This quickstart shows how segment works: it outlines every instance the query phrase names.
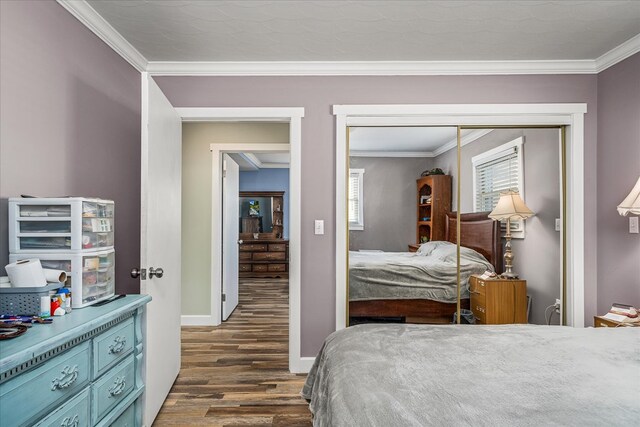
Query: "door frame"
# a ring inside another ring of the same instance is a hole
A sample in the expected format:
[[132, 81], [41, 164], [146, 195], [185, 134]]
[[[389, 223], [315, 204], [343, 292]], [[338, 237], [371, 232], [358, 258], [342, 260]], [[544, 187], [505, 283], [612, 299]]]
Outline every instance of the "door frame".
[[[223, 290], [222, 278], [223, 258], [221, 247], [223, 231], [220, 226], [223, 222], [223, 204], [221, 203], [223, 195], [223, 154], [240, 153], [244, 152], [261, 153], [291, 151], [291, 144], [284, 143], [211, 143], [210, 148], [212, 155], [212, 172], [211, 239], [211, 252], [212, 256], [211, 269], [211, 325], [216, 326], [222, 324], [222, 313], [220, 296]], [[290, 186], [292, 178], [290, 168]]]
[[[301, 127], [304, 111], [304, 107], [235, 107], [231, 108], [219, 107], [189, 107], [176, 109], [183, 122], [282, 122], [289, 123], [289, 144], [213, 144], [218, 151], [217, 157], [212, 151], [213, 158], [220, 158], [220, 152], [255, 150], [264, 151], [269, 147], [278, 146], [279, 151], [286, 145], [290, 155], [289, 198], [290, 213], [289, 218], [289, 370], [295, 373], [304, 372], [309, 368], [307, 362], [302, 359], [300, 354], [301, 342], [300, 332], [301, 324], [300, 308], [301, 268], [301, 194], [302, 138]], [[212, 254], [214, 254], [221, 241], [221, 228], [214, 226], [220, 223], [222, 216], [221, 205], [215, 206], [220, 200], [222, 186], [221, 163], [213, 161], [212, 180], [212, 221], [211, 234]], [[211, 273], [211, 311], [208, 325], [219, 325], [221, 321], [221, 308], [218, 300], [222, 292], [221, 271], [221, 256], [213, 256], [212, 260]]]
[[584, 240], [584, 115], [587, 111], [587, 103], [572, 103], [568, 104], [448, 104], [374, 105], [333, 105], [333, 113], [336, 117], [336, 330], [346, 328], [347, 305], [346, 301], [348, 268], [347, 263], [347, 205], [346, 201], [348, 164], [347, 133], [349, 126], [468, 126], [477, 125], [508, 126], [533, 125], [566, 126], [566, 216], [562, 219], [566, 227], [566, 273], [567, 299], [563, 303], [568, 324], [575, 327], [585, 327], [584, 287], [585, 273]]

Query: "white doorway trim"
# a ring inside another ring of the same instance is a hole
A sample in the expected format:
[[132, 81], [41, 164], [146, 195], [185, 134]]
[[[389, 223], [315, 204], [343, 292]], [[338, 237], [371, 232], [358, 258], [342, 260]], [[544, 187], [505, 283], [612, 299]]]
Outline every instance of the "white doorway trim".
[[415, 105], [333, 105], [333, 113], [336, 117], [336, 330], [346, 328], [347, 256], [346, 179], [348, 155], [347, 150], [347, 129], [351, 126], [405, 126], [428, 125], [435, 126], [486, 125], [502, 126], [517, 125], [566, 125], [567, 162], [566, 167], [566, 227], [566, 266], [567, 299], [565, 303], [567, 323], [575, 327], [584, 327], [584, 282], [585, 278], [584, 237], [584, 117], [588, 106], [583, 103], [568, 104], [437, 104]]
[[[304, 115], [304, 107], [261, 107], [257, 108], [175, 108], [184, 122], [212, 121], [237, 122], [274, 121], [289, 123], [289, 144], [211, 144], [213, 159], [220, 159], [221, 152], [248, 151], [290, 151], [290, 168], [289, 201], [290, 210], [289, 225], [289, 370], [295, 373], [308, 371], [308, 363], [300, 355], [300, 298], [301, 258], [300, 254], [301, 242], [301, 122]], [[217, 325], [221, 324], [221, 309], [219, 300], [221, 293], [220, 269], [222, 260], [218, 249], [221, 239], [221, 227], [222, 214], [219, 204], [222, 186], [221, 173], [222, 162], [214, 160], [212, 174], [212, 253], [219, 256], [212, 256], [211, 276], [212, 280], [211, 301], [211, 314], [208, 320], [203, 316], [198, 316], [202, 324]]]

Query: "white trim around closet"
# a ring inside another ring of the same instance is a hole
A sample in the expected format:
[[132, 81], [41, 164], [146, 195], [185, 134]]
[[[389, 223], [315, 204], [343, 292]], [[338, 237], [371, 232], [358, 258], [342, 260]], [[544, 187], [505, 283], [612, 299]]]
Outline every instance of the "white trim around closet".
[[584, 327], [584, 290], [585, 270], [584, 247], [584, 117], [588, 107], [583, 103], [567, 104], [437, 104], [415, 105], [334, 105], [333, 112], [336, 118], [336, 331], [346, 327], [347, 257], [346, 179], [347, 161], [347, 129], [351, 126], [417, 126], [421, 125], [438, 126], [478, 125], [501, 126], [519, 126], [534, 125], [567, 126], [566, 139], [567, 154], [566, 175], [566, 220], [566, 266], [567, 299], [564, 305], [568, 324], [575, 327]]

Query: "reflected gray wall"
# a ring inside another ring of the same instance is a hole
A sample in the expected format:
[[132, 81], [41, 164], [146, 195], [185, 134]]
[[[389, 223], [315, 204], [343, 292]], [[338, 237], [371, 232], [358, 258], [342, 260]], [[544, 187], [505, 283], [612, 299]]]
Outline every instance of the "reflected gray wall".
[[[545, 324], [544, 309], [554, 303], [556, 298], [560, 298], [561, 281], [560, 264], [561, 249], [560, 242], [560, 233], [555, 231], [555, 219], [560, 217], [561, 204], [560, 191], [559, 148], [560, 141], [558, 129], [498, 129], [461, 148], [461, 213], [473, 212], [473, 173], [471, 161], [472, 157], [522, 136], [524, 137], [523, 151], [524, 169], [524, 199], [527, 205], [536, 215], [526, 221], [525, 239], [512, 239], [514, 256], [514, 271], [527, 281], [527, 292], [532, 298], [531, 310], [529, 319], [530, 323]], [[456, 150], [450, 150], [434, 159], [434, 166], [449, 170], [453, 176], [454, 193], [457, 188], [457, 178], [455, 172], [457, 164]], [[554, 315], [553, 323], [558, 323], [558, 316]], [[454, 205], [457, 198], [454, 194]]]
[[[597, 206], [598, 220], [598, 314], [605, 314], [615, 302], [640, 306], [640, 234], [632, 234], [628, 233], [629, 219], [618, 215], [616, 207], [628, 194], [640, 175], [640, 52], [599, 74], [598, 79], [598, 179], [597, 186], [598, 202]], [[587, 325], [592, 324], [593, 319], [588, 319]]]
[[42, 196], [57, 196], [70, 195], [97, 197], [115, 200], [116, 293], [139, 293], [139, 280], [130, 278], [129, 271], [134, 267], [139, 267], [140, 251], [140, 156], [141, 74], [55, 1], [0, 1], [0, 236], [0, 274], [4, 275], [4, 265], [8, 263], [7, 198], [28, 194]]
[[408, 244], [416, 242], [416, 180], [424, 170], [431, 169], [432, 159], [428, 158], [391, 158], [369, 157], [350, 157], [350, 167], [364, 169], [364, 231], [350, 231], [349, 236], [350, 250], [369, 249], [378, 249], [391, 252], [408, 251]]

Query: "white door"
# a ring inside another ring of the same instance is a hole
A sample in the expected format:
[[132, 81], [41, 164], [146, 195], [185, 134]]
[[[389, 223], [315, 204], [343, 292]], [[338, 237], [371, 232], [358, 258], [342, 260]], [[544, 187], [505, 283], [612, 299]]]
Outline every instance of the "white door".
[[[179, 372], [180, 366], [181, 265], [181, 119], [155, 82], [147, 73], [142, 73], [141, 228], [141, 267], [147, 270], [146, 280], [141, 280], [141, 293], [150, 295], [153, 299], [147, 306], [145, 334], [145, 364], [144, 425], [150, 426], [158, 413]], [[152, 276], [151, 269], [163, 269], [162, 277]]]
[[223, 294], [222, 303], [222, 320], [226, 321], [238, 304], [238, 281], [239, 259], [238, 251], [239, 227], [239, 166], [229, 155], [223, 154], [223, 217], [222, 248], [223, 258], [222, 281], [222, 290]]

